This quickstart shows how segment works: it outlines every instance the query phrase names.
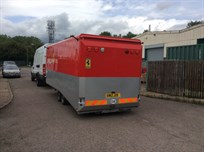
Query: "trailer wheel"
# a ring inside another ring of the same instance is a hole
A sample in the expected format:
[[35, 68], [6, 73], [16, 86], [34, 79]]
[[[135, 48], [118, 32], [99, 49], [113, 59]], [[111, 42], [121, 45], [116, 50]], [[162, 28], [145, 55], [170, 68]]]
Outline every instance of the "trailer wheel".
[[68, 102], [67, 101], [62, 95], [61, 97], [61, 101], [62, 105], [67, 105]]
[[62, 97], [61, 93], [59, 91], [57, 97], [58, 102], [60, 102]]

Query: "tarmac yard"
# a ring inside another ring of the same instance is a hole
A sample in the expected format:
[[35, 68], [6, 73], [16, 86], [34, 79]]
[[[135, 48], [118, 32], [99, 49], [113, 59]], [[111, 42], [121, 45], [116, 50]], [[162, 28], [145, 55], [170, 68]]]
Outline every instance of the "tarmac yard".
[[51, 87], [37, 87], [35, 82], [30, 81], [30, 69], [22, 68], [22, 78], [18, 79], [7, 79], [9, 80], [14, 97], [11, 103], [7, 106], [0, 110], [0, 152], [204, 152], [204, 106], [195, 104], [175, 102], [153, 98], [141, 97], [141, 106], [129, 112], [102, 114], [95, 114], [77, 115], [71, 106], [64, 106], [59, 102], [57, 102], [57, 94]]

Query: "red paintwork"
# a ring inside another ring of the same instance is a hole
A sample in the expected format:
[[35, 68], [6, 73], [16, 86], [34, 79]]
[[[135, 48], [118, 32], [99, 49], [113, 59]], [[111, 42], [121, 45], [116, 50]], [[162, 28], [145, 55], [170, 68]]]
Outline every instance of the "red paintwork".
[[[76, 37], [80, 40], [78, 40], [71, 38], [62, 41], [49, 46], [47, 52], [47, 70], [51, 70], [53, 71], [80, 77], [141, 77], [142, 48], [140, 40], [119, 38], [90, 35], [86, 34], [82, 34]], [[86, 58], [91, 59], [91, 68], [86, 70], [85, 63]], [[106, 50], [102, 53], [99, 49], [103, 48]]]

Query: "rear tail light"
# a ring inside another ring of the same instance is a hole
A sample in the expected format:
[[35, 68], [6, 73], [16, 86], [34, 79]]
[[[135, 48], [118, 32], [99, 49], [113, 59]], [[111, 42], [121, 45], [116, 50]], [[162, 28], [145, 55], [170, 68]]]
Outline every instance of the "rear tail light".
[[80, 97], [79, 100], [78, 104], [80, 105], [78, 106], [84, 106], [85, 104], [85, 97]]
[[43, 64], [43, 76], [47, 75], [46, 74], [46, 64]]

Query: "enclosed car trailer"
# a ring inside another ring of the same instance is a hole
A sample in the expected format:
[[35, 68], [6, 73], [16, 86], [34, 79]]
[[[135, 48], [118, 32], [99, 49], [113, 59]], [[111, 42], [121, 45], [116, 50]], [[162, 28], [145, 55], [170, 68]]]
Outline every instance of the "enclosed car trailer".
[[65, 103], [66, 99], [79, 114], [83, 113], [98, 112], [111, 112], [127, 110], [139, 106], [140, 76], [141, 77], [142, 48], [140, 40], [109, 37], [100, 36], [84, 34], [75, 37], [74, 36], [54, 44], [50, 45], [47, 49], [46, 63], [47, 71], [47, 83], [58, 91], [58, 99]]

